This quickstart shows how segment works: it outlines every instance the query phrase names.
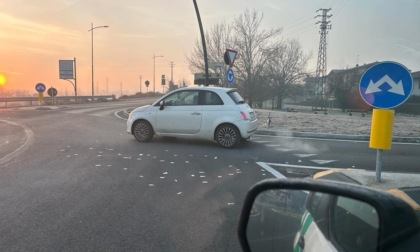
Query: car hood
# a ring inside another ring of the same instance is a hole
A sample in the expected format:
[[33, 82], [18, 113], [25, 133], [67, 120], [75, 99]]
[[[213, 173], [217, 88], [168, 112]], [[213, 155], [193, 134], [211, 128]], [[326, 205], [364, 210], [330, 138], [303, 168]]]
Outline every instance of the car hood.
[[133, 110], [131, 113], [141, 112], [144, 111], [152, 105], [144, 105], [146, 106], [139, 107]]

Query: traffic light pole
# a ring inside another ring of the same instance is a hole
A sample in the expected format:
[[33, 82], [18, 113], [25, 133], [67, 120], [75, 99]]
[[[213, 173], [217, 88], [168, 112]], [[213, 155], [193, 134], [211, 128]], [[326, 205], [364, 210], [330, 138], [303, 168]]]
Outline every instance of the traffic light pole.
[[208, 59], [206, 46], [205, 37], [203, 29], [200, 15], [197, 3], [196, 4], [196, 0], [193, 0], [194, 5], [198, 21], [201, 35], [203, 49], [205, 68], [205, 86], [208, 86], [209, 84], [209, 78], [208, 63]]

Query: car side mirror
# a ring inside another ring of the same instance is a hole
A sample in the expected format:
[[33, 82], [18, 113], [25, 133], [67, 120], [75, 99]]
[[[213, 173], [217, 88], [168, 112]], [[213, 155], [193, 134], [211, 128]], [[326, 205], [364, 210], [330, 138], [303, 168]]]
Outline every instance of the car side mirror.
[[242, 249], [246, 251], [379, 251], [385, 250], [419, 232], [419, 221], [412, 207], [402, 200], [389, 193], [351, 184], [338, 182], [307, 179], [270, 179], [259, 183], [250, 189], [246, 197], [242, 211], [238, 231], [238, 235]]
[[160, 104], [159, 110], [163, 110], [164, 108], [164, 104], [165, 104], [163, 100], [161, 102], [160, 100], [159, 106]]

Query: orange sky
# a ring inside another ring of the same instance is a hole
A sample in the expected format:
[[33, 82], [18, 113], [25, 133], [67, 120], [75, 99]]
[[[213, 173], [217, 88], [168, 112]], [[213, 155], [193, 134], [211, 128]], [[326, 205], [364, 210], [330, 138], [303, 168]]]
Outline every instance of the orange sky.
[[[58, 60], [77, 58], [78, 95], [91, 95], [91, 35], [89, 31], [92, 21], [95, 26], [108, 25], [109, 28], [94, 29], [94, 58], [95, 80], [95, 94], [98, 89], [100, 94], [112, 93], [119, 95], [122, 82], [123, 94], [133, 94], [139, 91], [139, 75], [143, 76], [142, 81], [149, 80], [152, 84], [153, 76], [153, 54], [165, 56], [156, 60], [156, 91], [161, 91], [159, 77], [163, 74], [170, 78], [169, 62], [174, 61], [174, 82], [184, 78], [192, 81], [193, 77], [185, 61], [185, 56], [190, 52], [195, 40], [200, 36], [192, 0], [162, 0], [158, 1], [142, 0], [46, 0], [42, 1], [24, 0], [1, 0], [0, 5], [0, 73], [6, 77], [6, 83], [2, 88], [8, 90], [28, 90], [31, 94], [35, 94], [34, 85], [40, 82], [58, 89], [59, 95], [73, 95], [73, 89], [70, 83], [58, 78]], [[208, 1], [198, 0], [205, 30], [220, 21], [230, 21], [246, 8], [264, 11], [264, 27], [284, 27], [284, 38], [298, 38], [306, 52], [312, 52], [313, 56], [308, 68], [313, 71], [316, 67], [319, 36], [314, 17], [317, 9], [328, 7], [333, 8], [332, 28], [328, 36], [328, 70], [354, 66], [357, 62], [361, 64], [376, 61], [389, 60], [398, 61], [414, 71], [420, 71], [420, 36], [417, 31], [420, 17], [416, 12], [420, 7], [420, 2], [412, 0], [395, 1], [389, 0], [317, 0], [311, 1], [279, 0], [238, 0], [224, 1], [220, 0]], [[395, 8], [404, 14], [395, 19]], [[142, 92], [147, 89], [143, 85]]]

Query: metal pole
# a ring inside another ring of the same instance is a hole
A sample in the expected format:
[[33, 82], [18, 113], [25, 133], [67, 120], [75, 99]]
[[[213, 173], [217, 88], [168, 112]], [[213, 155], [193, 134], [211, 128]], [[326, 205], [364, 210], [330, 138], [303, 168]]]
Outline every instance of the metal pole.
[[381, 182], [381, 178], [382, 164], [382, 158], [383, 150], [381, 149], [377, 149], [376, 166], [376, 182], [379, 183]]
[[93, 54], [93, 29], [94, 31], [93, 27], [93, 23], [91, 23], [91, 81], [92, 89], [91, 94], [92, 92], [92, 102], [94, 99], [94, 71]]
[[156, 59], [155, 53], [153, 59], [154, 59], [153, 72], [153, 93], [155, 93], [155, 57]]
[[74, 79], [75, 83], [74, 87], [75, 97], [77, 97], [77, 81], [76, 66], [76, 59], [74, 56]]
[[201, 35], [203, 49], [205, 68], [205, 86], [206, 86], [210, 85], [208, 84], [209, 80], [208, 81], [209, 76], [208, 69], [208, 61], [206, 45], [204, 33], [203, 29], [200, 15], [199, 10], [197, 5], [196, 0], [193, 0], [194, 5], [198, 21]]
[[140, 95], [142, 92], [142, 86], [141, 88], [142, 80], [142, 75], [139, 76], [140, 80], [139, 86], [140, 88]]

